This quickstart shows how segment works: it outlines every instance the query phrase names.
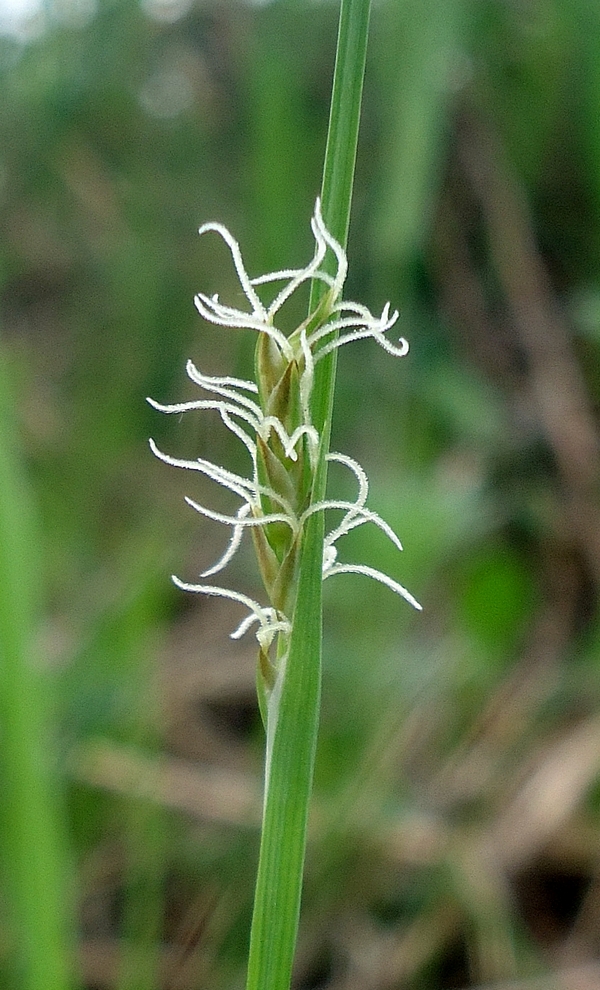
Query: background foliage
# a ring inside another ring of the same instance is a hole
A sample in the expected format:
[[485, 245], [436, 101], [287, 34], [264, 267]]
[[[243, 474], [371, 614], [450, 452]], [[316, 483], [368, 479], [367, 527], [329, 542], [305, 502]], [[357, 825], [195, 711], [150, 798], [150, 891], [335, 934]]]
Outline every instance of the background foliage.
[[[367, 342], [342, 351], [333, 445], [359, 458], [371, 476], [371, 505], [396, 527], [407, 548], [402, 557], [366, 528], [346, 537], [345, 554], [396, 575], [426, 606], [418, 617], [383, 588], [353, 577], [327, 584], [324, 707], [295, 990], [441, 990], [462, 987], [600, 988], [599, 768], [600, 396], [600, 9], [593, 0], [385, 0], [374, 9], [352, 226], [348, 294], [379, 311], [387, 299], [400, 307], [411, 354], [397, 363]], [[60, 873], [72, 892], [76, 982], [87, 990], [226, 990], [242, 987], [257, 850], [262, 737], [254, 696], [254, 647], [229, 641], [237, 606], [185, 597], [169, 586], [169, 572], [190, 579], [219, 555], [226, 535], [193, 515], [182, 500], [203, 484], [154, 462], [146, 446], [149, 433], [174, 453], [237, 458], [216, 418], [178, 423], [149, 409], [145, 394], [167, 402], [185, 396], [184, 359], [211, 373], [248, 374], [254, 340], [203, 326], [192, 305], [193, 293], [235, 286], [225, 251], [194, 236], [202, 221], [219, 218], [239, 236], [251, 272], [304, 262], [311, 249], [309, 220], [320, 181], [338, 14], [335, 4], [281, 0], [254, 6], [231, 0], [121, 0], [92, 7], [79, 0], [56, 0], [22, 36], [0, 37], [0, 257], [2, 393], [0, 539], [3, 794], [0, 987], [20, 988], [35, 950], [24, 935], [19, 885], [34, 870]], [[28, 740], [33, 774], [45, 750], [52, 787], [25, 787]], [[248, 553], [234, 582], [251, 593], [258, 584]], [[20, 518], [30, 498], [37, 513], [37, 532]], [[19, 642], [34, 661], [19, 673]]]

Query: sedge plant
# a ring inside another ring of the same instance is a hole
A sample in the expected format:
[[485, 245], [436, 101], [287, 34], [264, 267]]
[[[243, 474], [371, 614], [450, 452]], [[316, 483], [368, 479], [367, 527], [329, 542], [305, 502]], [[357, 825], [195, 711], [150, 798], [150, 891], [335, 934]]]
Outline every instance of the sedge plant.
[[[381, 530], [400, 551], [401, 542], [390, 526], [367, 506], [368, 482], [364, 470], [350, 455], [329, 451], [337, 350], [346, 343], [368, 337], [396, 358], [407, 354], [408, 342], [389, 336], [399, 314], [386, 304], [378, 317], [361, 304], [343, 299], [347, 268], [346, 248], [368, 31], [370, 0], [342, 0], [328, 137], [321, 194], [310, 222], [315, 244], [313, 256], [304, 267], [283, 269], [253, 278], [247, 272], [239, 244], [224, 226], [213, 221], [200, 227], [200, 235], [217, 234], [227, 245], [246, 301], [243, 309], [228, 306], [216, 295], [197, 294], [194, 301], [202, 318], [221, 327], [256, 333], [255, 379], [207, 376], [189, 360], [186, 371], [202, 397], [171, 405], [149, 400], [161, 412], [179, 414], [192, 410], [214, 410], [246, 450], [249, 468], [245, 476], [206, 459], [185, 460], [172, 457], [150, 441], [153, 452], [166, 463], [199, 472], [238, 496], [241, 505], [231, 516], [187, 498], [189, 505], [204, 517], [228, 526], [232, 534], [223, 556], [201, 575], [200, 583], [172, 578], [182, 590], [229, 599], [242, 605], [247, 613], [231, 635], [237, 639], [253, 629], [258, 643], [257, 686], [259, 705], [266, 733], [265, 785], [261, 842], [248, 965], [247, 990], [289, 990], [298, 925], [308, 816], [319, 718], [322, 638], [322, 582], [335, 575], [355, 572], [379, 581], [419, 610], [421, 606], [395, 578], [363, 563], [343, 562], [338, 556], [338, 541], [355, 528], [369, 523]], [[267, 602], [259, 601], [213, 580], [233, 559], [247, 530], [251, 535]], [[281, 325], [281, 310], [290, 297], [306, 283], [311, 285], [309, 313], [301, 325], [286, 334]], [[338, 462], [354, 476], [357, 491], [353, 501], [331, 497], [326, 492], [328, 464]], [[325, 511], [338, 510], [342, 519], [326, 533]], [[274, 284], [277, 293], [269, 303], [262, 298]]]

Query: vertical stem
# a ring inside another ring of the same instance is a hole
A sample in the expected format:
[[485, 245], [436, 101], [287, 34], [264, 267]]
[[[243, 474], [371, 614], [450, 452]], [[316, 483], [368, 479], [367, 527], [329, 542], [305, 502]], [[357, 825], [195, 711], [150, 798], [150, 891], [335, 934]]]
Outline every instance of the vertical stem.
[[[342, 0], [339, 23], [336, 60], [321, 192], [323, 218], [328, 229], [345, 250], [347, 244], [365, 68], [370, 14], [371, 0]], [[337, 349], [318, 363], [313, 398], [313, 422], [320, 434], [327, 430], [326, 455], [334, 397]], [[324, 287], [322, 282], [315, 281], [311, 292], [310, 311], [314, 311]], [[323, 497], [326, 478], [325, 473], [322, 492], [314, 494], [316, 498]]]
[[[247, 990], [289, 990], [299, 917], [309, 808], [319, 719], [321, 682], [323, 513], [315, 513], [308, 521], [302, 544], [297, 596], [289, 654], [283, 670], [279, 703], [269, 717], [276, 719], [265, 800], [248, 969]], [[322, 193], [324, 219], [333, 236], [345, 246], [348, 231], [368, 33], [370, 0], [342, 0]], [[328, 450], [336, 366], [335, 351], [318, 364], [313, 395], [313, 420], [322, 438], [320, 458], [312, 494], [314, 502], [323, 498], [326, 482], [326, 457]], [[319, 285], [312, 285], [311, 311], [319, 300]]]
[[337, 50], [321, 195], [323, 216], [328, 229], [344, 248], [346, 247], [349, 224], [365, 67], [370, 13], [370, 0], [342, 0], [338, 33]]

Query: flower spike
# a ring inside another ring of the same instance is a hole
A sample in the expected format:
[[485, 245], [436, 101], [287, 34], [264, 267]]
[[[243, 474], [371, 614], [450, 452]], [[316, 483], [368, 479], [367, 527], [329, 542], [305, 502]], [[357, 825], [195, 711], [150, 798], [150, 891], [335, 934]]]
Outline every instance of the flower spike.
[[[415, 608], [422, 609], [414, 597], [394, 579], [369, 565], [338, 563], [337, 541], [362, 524], [372, 523], [401, 551], [403, 546], [392, 527], [366, 505], [369, 488], [366, 474], [356, 460], [340, 453], [327, 454], [327, 461], [344, 465], [357, 479], [355, 500], [328, 498], [315, 502], [310, 499], [321, 439], [311, 417], [315, 365], [331, 352], [352, 341], [371, 338], [392, 356], [405, 357], [409, 346], [404, 337], [394, 344], [386, 335], [399, 318], [387, 303], [378, 318], [363, 305], [341, 300], [348, 269], [345, 251], [325, 227], [318, 198], [311, 224], [315, 242], [313, 257], [304, 268], [285, 269], [250, 278], [238, 243], [224, 225], [211, 221], [200, 226], [199, 235], [216, 232], [227, 245], [249, 310], [243, 310], [221, 303], [218, 294], [197, 293], [194, 302], [204, 319], [223, 327], [257, 331], [257, 382], [226, 376], [207, 376], [190, 359], [185, 367], [189, 378], [204, 394], [203, 398], [171, 404], [148, 400], [153, 407], [168, 414], [208, 409], [218, 413], [225, 427], [243, 443], [251, 462], [247, 478], [203, 458], [184, 460], [164, 453], [150, 440], [152, 452], [165, 463], [199, 472], [235, 494], [242, 502], [233, 515], [215, 511], [186, 496], [187, 503], [203, 516], [231, 528], [231, 537], [221, 558], [201, 574], [203, 580], [223, 571], [237, 553], [246, 530], [250, 530], [269, 604], [264, 606], [241, 592], [209, 584], [188, 583], [172, 577], [180, 589], [234, 600], [249, 611], [231, 635], [237, 640], [253, 627], [260, 647], [259, 670], [261, 677], [286, 662], [295, 599], [298, 556], [306, 521], [317, 512], [342, 511], [341, 521], [325, 536], [323, 552], [323, 580], [335, 574], [362, 574], [385, 585]], [[281, 308], [302, 284], [316, 279], [328, 286], [325, 300], [298, 329], [287, 335], [274, 322]], [[284, 283], [269, 306], [263, 303], [257, 289], [275, 282]], [[321, 266], [328, 253], [336, 259], [333, 276]], [[278, 642], [274, 661], [269, 657], [274, 643]]]

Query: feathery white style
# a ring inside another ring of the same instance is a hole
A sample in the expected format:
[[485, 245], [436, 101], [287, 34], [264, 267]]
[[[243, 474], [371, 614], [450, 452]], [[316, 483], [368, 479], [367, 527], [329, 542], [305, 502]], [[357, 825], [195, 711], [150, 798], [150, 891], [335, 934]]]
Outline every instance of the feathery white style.
[[[337, 559], [337, 541], [361, 524], [374, 523], [400, 551], [402, 546], [395, 532], [378, 514], [367, 508], [368, 480], [362, 467], [346, 454], [330, 453], [327, 460], [343, 464], [355, 477], [359, 487], [354, 501], [324, 498], [298, 512], [293, 498], [260, 481], [259, 444], [280, 443], [284, 458], [295, 464], [305, 448], [312, 473], [316, 468], [320, 438], [310, 416], [315, 365], [335, 349], [354, 340], [372, 338], [392, 356], [403, 357], [408, 351], [408, 343], [403, 337], [394, 345], [386, 335], [399, 316], [387, 303], [379, 317], [375, 317], [364, 305], [340, 300], [348, 268], [345, 252], [325, 227], [318, 199], [311, 225], [316, 244], [312, 260], [302, 269], [286, 269], [250, 279], [238, 243], [223, 225], [211, 222], [200, 226], [199, 234], [216, 232], [228, 246], [243, 291], [250, 308], [246, 311], [222, 304], [218, 295], [197, 294], [194, 302], [200, 314], [210, 322], [229, 328], [250, 329], [269, 338], [284, 364], [295, 362], [299, 373], [299, 399], [302, 421], [290, 432], [277, 416], [265, 413], [260, 402], [259, 384], [228, 376], [206, 376], [189, 360], [186, 374], [208, 397], [182, 403], [164, 404], [148, 399], [153, 407], [165, 413], [181, 413], [193, 410], [217, 410], [225, 426], [242, 442], [250, 458], [250, 471], [246, 478], [206, 459], [186, 460], [170, 457], [149, 440], [154, 455], [171, 465], [200, 472], [241, 498], [241, 504], [234, 516], [221, 513], [186, 497], [187, 503], [201, 515], [230, 527], [233, 533], [221, 558], [200, 575], [204, 579], [221, 572], [237, 553], [246, 529], [261, 529], [268, 534], [273, 523], [289, 527], [291, 543], [300, 541], [305, 523], [313, 513], [340, 509], [345, 515], [324, 539], [323, 578], [345, 573], [362, 574], [384, 584], [418, 610], [422, 605], [395, 579], [367, 565], [339, 563]], [[256, 624], [256, 638], [266, 655], [278, 634], [290, 635], [292, 618], [271, 605], [265, 606], [236, 591], [214, 585], [187, 583], [174, 576], [173, 580], [180, 589], [234, 600], [245, 606], [249, 613], [231, 635], [237, 639]], [[330, 289], [326, 318], [308, 333], [305, 325], [287, 336], [274, 322], [285, 301], [306, 281], [320, 280]], [[274, 282], [285, 283], [269, 306], [262, 302], [255, 287]], [[334, 277], [320, 268], [329, 248], [334, 253], [337, 269]], [[263, 511], [265, 498], [274, 511]]]

